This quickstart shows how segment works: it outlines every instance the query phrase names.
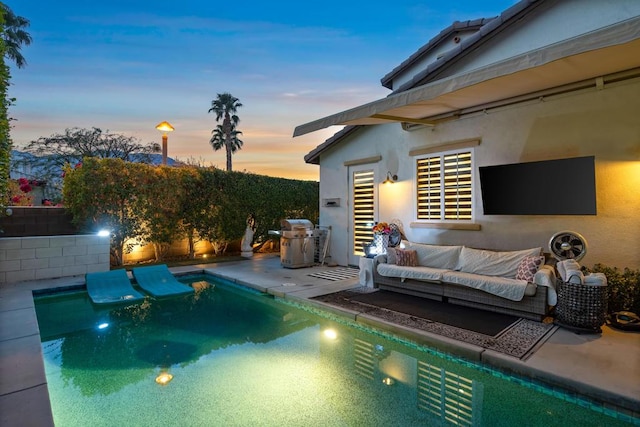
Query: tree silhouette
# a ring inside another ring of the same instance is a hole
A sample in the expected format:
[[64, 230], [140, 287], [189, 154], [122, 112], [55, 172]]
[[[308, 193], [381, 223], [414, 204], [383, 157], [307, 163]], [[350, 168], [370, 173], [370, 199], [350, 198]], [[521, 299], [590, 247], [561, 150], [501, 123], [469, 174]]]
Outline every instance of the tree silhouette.
[[22, 68], [26, 65], [26, 61], [20, 50], [22, 45], [29, 46], [32, 40], [30, 34], [24, 29], [30, 26], [29, 20], [15, 15], [11, 9], [5, 4], [0, 1], [0, 11], [3, 17], [3, 24], [1, 34], [5, 44], [5, 48], [4, 55], [8, 58], [15, 62], [18, 68]]
[[236, 127], [240, 119], [236, 114], [238, 108], [242, 106], [238, 99], [229, 93], [219, 93], [216, 98], [211, 103], [211, 107], [208, 112], [216, 114], [216, 123], [222, 119], [222, 125], [217, 125], [212, 132], [213, 135], [210, 142], [215, 151], [225, 146], [226, 151], [226, 167], [227, 171], [232, 171], [232, 154], [241, 148], [243, 143], [237, 136], [243, 132], [238, 131]]

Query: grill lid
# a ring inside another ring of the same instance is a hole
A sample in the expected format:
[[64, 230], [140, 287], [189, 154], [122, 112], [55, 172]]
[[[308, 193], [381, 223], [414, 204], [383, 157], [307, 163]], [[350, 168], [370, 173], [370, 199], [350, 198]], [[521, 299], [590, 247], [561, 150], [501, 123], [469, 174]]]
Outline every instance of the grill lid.
[[313, 229], [313, 224], [309, 220], [305, 219], [282, 219], [281, 222], [281, 229], [290, 231], [293, 230], [299, 230], [301, 229], [306, 230]]

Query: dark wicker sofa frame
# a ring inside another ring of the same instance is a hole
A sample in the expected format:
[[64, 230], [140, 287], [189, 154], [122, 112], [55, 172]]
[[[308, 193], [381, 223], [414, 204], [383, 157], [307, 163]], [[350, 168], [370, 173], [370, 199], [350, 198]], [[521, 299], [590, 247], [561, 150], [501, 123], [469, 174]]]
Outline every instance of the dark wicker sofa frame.
[[373, 275], [374, 283], [379, 289], [407, 294], [416, 296], [484, 310], [507, 314], [540, 321], [549, 314], [550, 309], [548, 304], [546, 287], [538, 285], [534, 296], [526, 296], [520, 301], [514, 301], [499, 297], [477, 289], [444, 282], [433, 282], [406, 278], [403, 282], [400, 278], [382, 276], [377, 272], [378, 258], [374, 262]]

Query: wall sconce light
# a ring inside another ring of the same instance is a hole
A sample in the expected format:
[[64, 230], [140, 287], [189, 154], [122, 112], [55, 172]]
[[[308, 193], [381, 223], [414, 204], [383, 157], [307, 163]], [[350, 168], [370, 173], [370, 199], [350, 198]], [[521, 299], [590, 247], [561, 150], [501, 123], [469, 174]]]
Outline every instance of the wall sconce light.
[[396, 175], [392, 175], [390, 171], [388, 171], [386, 177], [386, 178], [383, 182], [383, 184], [393, 184], [396, 180], [397, 182], [398, 176]]

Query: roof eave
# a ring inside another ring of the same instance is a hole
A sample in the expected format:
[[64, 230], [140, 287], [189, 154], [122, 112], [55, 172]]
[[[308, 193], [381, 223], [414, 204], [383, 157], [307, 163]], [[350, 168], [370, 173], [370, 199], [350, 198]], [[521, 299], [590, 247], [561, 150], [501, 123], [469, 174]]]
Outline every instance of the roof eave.
[[318, 146], [306, 155], [305, 155], [304, 159], [306, 163], [320, 165], [320, 157], [324, 152], [343, 139], [357, 130], [361, 126], [346, 126], [324, 142]]
[[393, 90], [393, 79], [421, 60], [434, 49], [439, 46], [442, 41], [461, 31], [478, 30], [496, 17], [490, 18], [482, 18], [466, 21], [456, 21], [451, 25], [443, 30], [436, 36], [420, 48], [413, 54], [381, 79], [382, 86]]
[[366, 125], [387, 123], [424, 121], [436, 116], [485, 103], [546, 89], [598, 76], [640, 67], [640, 58], [637, 54], [640, 42], [640, 16], [605, 28], [513, 57], [463, 74], [456, 75], [402, 92], [298, 126], [294, 132], [294, 137], [334, 125]]

